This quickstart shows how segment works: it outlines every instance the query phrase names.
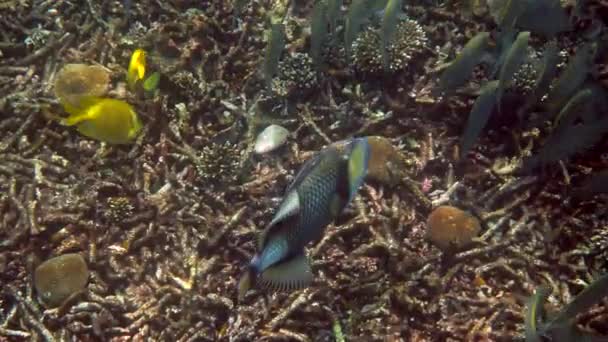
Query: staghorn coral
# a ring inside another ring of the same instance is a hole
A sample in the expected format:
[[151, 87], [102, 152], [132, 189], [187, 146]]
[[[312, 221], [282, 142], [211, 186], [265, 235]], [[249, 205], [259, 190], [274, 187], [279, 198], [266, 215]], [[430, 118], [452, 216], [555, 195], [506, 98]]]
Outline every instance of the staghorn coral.
[[[388, 69], [392, 74], [405, 69], [416, 54], [419, 54], [427, 43], [427, 39], [425, 31], [415, 20], [409, 19], [403, 19], [397, 25], [392, 43], [388, 46], [389, 65]], [[381, 42], [378, 30], [370, 27], [361, 33], [353, 43], [352, 51], [353, 57], [352, 63], [357, 71], [366, 74], [380, 74], [384, 70], [381, 53]]]
[[[1, 15], [0, 70], [0, 280], [0, 340], [114, 340], [241, 341], [274, 340], [315, 341], [338, 340], [340, 329], [346, 340], [460, 341], [464, 340], [511, 341], [523, 339], [523, 297], [543, 283], [553, 289], [549, 301], [557, 307], [568, 302], [591, 279], [589, 272], [603, 271], [605, 217], [603, 200], [572, 204], [567, 190], [570, 180], [606, 167], [605, 144], [562, 166], [531, 177], [493, 171], [491, 162], [516, 149], [509, 141], [517, 140], [524, 153], [536, 140], [514, 128], [493, 130], [470, 160], [464, 162], [455, 157], [456, 128], [471, 105], [469, 89], [445, 101], [438, 107], [417, 95], [431, 92], [436, 65], [474, 33], [489, 29], [484, 21], [472, 21], [430, 1], [408, 1], [407, 12], [424, 23], [433, 50], [426, 59], [411, 58], [426, 71], [410, 85], [419, 92], [411, 96], [394, 89], [361, 84], [330, 69], [321, 92], [313, 92], [303, 105], [276, 120], [255, 105], [260, 95], [258, 72], [269, 2], [248, 2], [237, 17], [231, 1], [131, 3], [129, 24], [125, 24], [123, 2], [112, 3], [45, 1], [36, 6], [14, 5], [7, 16]], [[480, 210], [488, 229], [470, 248], [447, 259], [423, 239], [428, 209], [416, 209], [404, 184], [368, 184], [313, 252], [318, 280], [308, 291], [262, 297], [244, 304], [235, 302], [236, 280], [254, 248], [254, 237], [269, 221], [281, 193], [303, 161], [328, 142], [361, 135], [381, 135], [407, 144], [398, 148], [418, 164], [416, 172], [405, 172], [415, 186], [432, 180], [429, 197], [440, 203], [469, 202]], [[54, 72], [66, 63], [102, 63], [122, 78], [133, 44], [141, 44], [169, 82], [161, 86], [161, 96], [133, 103], [145, 116], [148, 131], [134, 146], [109, 147], [71, 135], [46, 117]], [[200, 181], [194, 168], [204, 147], [229, 140], [223, 136], [239, 137], [237, 150], [253, 146], [254, 135], [242, 137], [241, 131], [256, 132], [257, 116], [290, 129], [295, 142], [276, 156], [252, 157], [244, 173], [252, 180], [224, 188]], [[91, 272], [85, 291], [55, 309], [45, 309], [31, 288], [36, 262], [68, 251], [81, 253]], [[607, 305], [600, 305], [576, 319], [589, 332], [606, 333]], [[133, 214], [118, 225], [105, 217], [109, 198], [125, 196], [133, 206]], [[38, 26], [52, 32], [44, 47], [25, 46], [24, 39]], [[306, 18], [287, 14], [296, 41]], [[381, 120], [352, 113], [386, 113]], [[299, 43], [287, 45], [292, 53], [303, 48]], [[159, 50], [177, 54], [156, 56]], [[230, 111], [230, 121], [218, 123]], [[124, 33], [139, 31], [129, 38]]]
[[596, 233], [591, 236], [584, 242], [579, 245], [578, 249], [582, 251], [584, 255], [586, 255], [589, 261], [590, 266], [592, 266], [596, 273], [604, 273], [608, 272], [608, 230], [604, 227], [598, 227]]
[[408, 167], [407, 160], [403, 153], [386, 138], [378, 136], [373, 136], [368, 139], [370, 146], [370, 158], [368, 170], [368, 177], [383, 184], [394, 185], [402, 181], [405, 173]]

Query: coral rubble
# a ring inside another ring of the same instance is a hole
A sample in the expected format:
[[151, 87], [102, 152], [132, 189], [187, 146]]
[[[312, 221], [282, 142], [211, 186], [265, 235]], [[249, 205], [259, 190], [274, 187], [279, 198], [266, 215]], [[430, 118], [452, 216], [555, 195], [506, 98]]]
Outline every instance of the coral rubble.
[[[599, 274], [608, 272], [606, 194], [600, 190], [579, 194], [585, 179], [608, 169], [606, 134], [585, 135], [604, 119], [606, 76], [606, 6], [600, 1], [578, 1], [551, 8], [552, 15], [572, 15], [555, 28], [550, 20], [532, 21], [534, 8], [515, 25], [531, 32], [529, 46], [544, 53], [525, 61], [515, 75], [516, 96], [504, 97], [500, 115], [491, 110], [465, 154], [460, 144], [467, 117], [481, 91], [492, 79], [491, 71], [500, 56], [497, 8], [506, 1], [477, 2], [473, 15], [467, 15], [458, 1], [403, 1], [397, 29], [388, 50], [390, 68], [384, 72], [378, 24], [382, 8], [366, 8], [366, 1], [346, 1], [327, 22], [328, 38], [322, 43], [319, 66], [309, 56], [312, 1], [204, 1], [0, 1], [0, 340], [175, 341], [511, 341], [524, 339], [526, 297], [546, 285], [549, 306], [564, 307]], [[308, 247], [315, 282], [302, 291], [253, 295], [237, 302], [237, 280], [255, 251], [255, 237], [270, 222], [285, 190], [305, 161], [328, 144], [359, 136], [374, 136], [379, 158], [373, 160], [372, 175], [318, 243]], [[106, 96], [127, 101], [141, 117], [142, 129], [129, 145], [113, 145], [85, 137], [61, 124], [63, 67], [80, 63], [104, 71], [94, 82], [68, 82], [67, 92], [89, 92], [88, 86], [107, 83]], [[466, 209], [481, 221], [478, 225], [468, 218], [470, 236], [454, 234], [459, 247], [445, 254], [426, 239], [430, 210], [447, 204]], [[125, 78], [131, 54], [138, 48], [147, 52], [147, 66], [160, 74], [155, 92], [129, 91]], [[285, 23], [286, 38], [269, 88], [264, 75], [264, 53], [271, 24]], [[608, 335], [608, 306], [605, 300], [574, 319], [576, 326], [588, 333]], [[255, 137], [268, 125], [282, 125], [291, 135], [275, 153], [255, 154]], [[560, 56], [542, 94], [527, 104], [532, 84], [542, 76], [546, 42], [556, 42]], [[441, 80], [466, 45], [476, 35], [482, 52], [463, 62], [467, 76]], [[544, 149], [559, 157], [526, 171], [523, 161]], [[360, 5], [368, 16], [356, 31], [345, 21], [352, 5]], [[76, 267], [55, 267], [52, 275], [44, 275], [49, 261], [77, 254]], [[564, 114], [565, 129], [557, 129], [562, 105], [550, 107], [547, 102], [564, 102], [581, 91], [578, 98]], [[590, 147], [570, 154], [573, 143]], [[345, 40], [345, 31], [358, 34]]]

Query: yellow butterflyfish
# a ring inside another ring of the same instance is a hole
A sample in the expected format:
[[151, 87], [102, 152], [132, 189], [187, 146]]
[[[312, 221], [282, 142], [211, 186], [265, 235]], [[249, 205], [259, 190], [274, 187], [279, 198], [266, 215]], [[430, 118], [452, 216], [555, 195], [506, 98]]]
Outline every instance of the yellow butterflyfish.
[[127, 76], [127, 82], [129, 87], [133, 90], [137, 81], [143, 80], [145, 75], [146, 67], [146, 54], [144, 50], [140, 49], [136, 49], [132, 54], [128, 69]]
[[113, 144], [126, 144], [132, 141], [141, 130], [142, 125], [136, 113], [130, 104], [124, 101], [110, 98], [87, 97], [81, 100], [82, 107], [79, 108], [68, 105], [64, 105], [64, 109], [71, 115], [69, 117], [62, 119], [60, 123], [66, 126], [76, 126], [79, 132], [85, 136], [101, 141]]

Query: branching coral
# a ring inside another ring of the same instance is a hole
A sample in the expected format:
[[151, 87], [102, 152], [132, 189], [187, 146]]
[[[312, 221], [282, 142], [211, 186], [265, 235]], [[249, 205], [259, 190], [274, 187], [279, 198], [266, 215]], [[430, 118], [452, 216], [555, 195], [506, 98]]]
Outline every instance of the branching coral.
[[[47, 1], [31, 7], [16, 4], [0, 17], [0, 112], [0, 339], [19, 340], [289, 340], [370, 340], [518, 340], [524, 336], [524, 299], [542, 284], [552, 289], [548, 301], [557, 308], [570, 301], [593, 277], [592, 272], [606, 272], [606, 218], [602, 196], [575, 202], [567, 189], [589, 173], [608, 167], [602, 154], [605, 144], [553, 170], [525, 177], [513, 172], [522, 160], [518, 153], [502, 168], [494, 162], [508, 151], [530, 152], [545, 131], [525, 133], [498, 120], [475, 153], [463, 162], [456, 147], [464, 113], [468, 112], [484, 75], [474, 75], [472, 88], [460, 89], [451, 98], [428, 100], [443, 63], [471, 36], [495, 26], [482, 18], [470, 19], [425, 1], [409, 1], [403, 11], [424, 24], [427, 41], [415, 48], [426, 53], [394, 61], [394, 71], [408, 81], [383, 87], [351, 78], [339, 42], [331, 47], [340, 61], [316, 72], [315, 86], [306, 99], [297, 96], [303, 89], [291, 90], [298, 104], [283, 107], [281, 97], [267, 104], [259, 72], [270, 3], [253, 1], [237, 9], [239, 3], [208, 1], [194, 9], [191, 1], [131, 3], [127, 22], [123, 2], [108, 3]], [[306, 291], [249, 298], [246, 303], [236, 303], [236, 282], [254, 249], [256, 235], [270, 221], [281, 195], [303, 162], [326, 144], [362, 134], [383, 136], [406, 162], [390, 175], [386, 167], [376, 166], [380, 181], [364, 184], [359, 195], [310, 253], [314, 256], [315, 283]], [[147, 128], [134, 146], [107, 146], [69, 134], [49, 118], [57, 114], [52, 85], [62, 64], [77, 63], [106, 65], [112, 79], [124, 80], [125, 64], [136, 43], [149, 51], [149, 60], [164, 76], [158, 97], [130, 99], [144, 116]], [[36, 265], [64, 253], [80, 253], [91, 272], [85, 290], [52, 309], [44, 309], [33, 286]], [[430, 207], [448, 203], [473, 212], [480, 218], [480, 236], [459, 252], [445, 256], [425, 240], [425, 223]], [[289, 35], [283, 62], [298, 56], [298, 73], [307, 68], [307, 6], [288, 11]], [[250, 155], [257, 131], [270, 124], [281, 124], [295, 137], [277, 154]], [[578, 316], [577, 323], [589, 332], [607, 333], [605, 304]], [[376, 49], [375, 72], [381, 73], [380, 50]], [[35, 40], [38, 29], [51, 32], [43, 40]], [[336, 28], [342, 34], [343, 20], [338, 18]], [[409, 38], [421, 32], [413, 25]], [[29, 34], [37, 44], [26, 45]], [[285, 82], [285, 89], [301, 85]]]

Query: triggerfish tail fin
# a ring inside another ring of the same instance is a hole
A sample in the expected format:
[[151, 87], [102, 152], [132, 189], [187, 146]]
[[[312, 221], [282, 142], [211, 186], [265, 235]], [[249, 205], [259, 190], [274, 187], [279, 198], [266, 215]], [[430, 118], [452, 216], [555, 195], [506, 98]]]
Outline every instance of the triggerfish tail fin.
[[348, 176], [350, 191], [349, 190], [350, 196], [347, 202], [350, 202], [363, 182], [367, 172], [370, 156], [370, 146], [367, 138], [355, 138], [349, 155], [348, 166]]
[[242, 302], [245, 296], [249, 289], [253, 288], [255, 285], [257, 276], [254, 267], [248, 267], [244, 274], [241, 277], [238, 284], [238, 302]]
[[311, 284], [313, 277], [310, 265], [306, 256], [303, 251], [279, 263], [275, 264], [263, 271], [259, 277], [259, 283], [263, 286], [270, 289], [282, 291], [286, 291], [300, 289], [307, 287]]

